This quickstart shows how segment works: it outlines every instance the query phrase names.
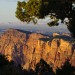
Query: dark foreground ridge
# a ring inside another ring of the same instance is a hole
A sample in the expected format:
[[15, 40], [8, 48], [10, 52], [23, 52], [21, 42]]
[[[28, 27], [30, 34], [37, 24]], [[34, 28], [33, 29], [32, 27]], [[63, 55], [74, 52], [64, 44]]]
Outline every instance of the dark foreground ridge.
[[16, 66], [14, 61], [9, 61], [11, 62], [8, 61], [6, 56], [0, 54], [0, 75], [75, 75], [75, 67], [71, 66], [71, 65], [68, 60], [67, 60], [61, 68], [62, 69], [58, 68], [57, 67], [56, 72], [54, 72], [51, 66], [52, 65], [47, 64], [47, 62], [42, 59], [35, 65], [35, 70], [34, 71], [31, 69], [27, 70], [22, 68], [20, 64]]

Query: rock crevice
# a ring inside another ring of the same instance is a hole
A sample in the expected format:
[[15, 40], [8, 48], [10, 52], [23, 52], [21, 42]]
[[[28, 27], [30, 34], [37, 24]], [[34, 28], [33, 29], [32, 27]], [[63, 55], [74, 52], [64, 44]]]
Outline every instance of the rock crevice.
[[[53, 65], [53, 68], [61, 67], [67, 59], [69, 59], [71, 64], [74, 66], [75, 66], [75, 47], [74, 40], [69, 36], [66, 36], [65, 34], [66, 39], [64, 37], [64, 35], [60, 36], [61, 35], [56, 36], [53, 34], [54, 37], [45, 36], [41, 34], [35, 33], [22, 32], [18, 30], [17, 30], [12, 29], [7, 31], [1, 36], [0, 41], [0, 53], [1, 53], [7, 56], [9, 61], [12, 60], [13, 60], [18, 64], [20, 64], [24, 67], [22, 68], [29, 69], [35, 69], [35, 65], [39, 62], [41, 58], [45, 60], [48, 64]], [[68, 37], [69, 40], [65, 40], [68, 38], [66, 37]]]

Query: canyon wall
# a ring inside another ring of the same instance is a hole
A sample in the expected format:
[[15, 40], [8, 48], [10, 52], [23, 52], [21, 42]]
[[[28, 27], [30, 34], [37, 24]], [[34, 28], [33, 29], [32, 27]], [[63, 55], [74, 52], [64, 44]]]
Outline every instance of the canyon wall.
[[21, 64], [24, 69], [33, 69], [33, 70], [35, 69], [35, 65], [41, 60], [39, 59], [43, 59], [55, 69], [58, 67], [60, 68], [64, 63], [67, 59], [71, 61], [70, 62], [74, 67], [75, 65], [75, 48], [74, 39], [70, 36], [64, 35], [60, 36], [62, 35], [53, 34], [53, 38], [52, 36], [46, 36], [41, 34], [28, 32], [21, 31], [21, 30], [10, 29], [8, 30], [1, 35], [0, 40], [0, 53], [6, 55], [9, 61], [14, 60], [16, 64]]

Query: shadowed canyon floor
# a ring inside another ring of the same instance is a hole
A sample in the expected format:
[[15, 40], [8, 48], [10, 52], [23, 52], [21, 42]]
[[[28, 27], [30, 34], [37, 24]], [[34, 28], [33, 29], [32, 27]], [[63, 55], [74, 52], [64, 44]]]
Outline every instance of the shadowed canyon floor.
[[0, 36], [0, 53], [6, 55], [9, 61], [12, 60], [13, 60], [17, 63], [15, 64], [21, 64], [21, 66], [25, 69], [33, 69], [33, 70], [35, 69], [35, 65], [39, 62], [41, 58], [43, 59], [50, 65], [55, 69], [58, 67], [60, 68], [64, 63], [67, 59], [71, 61], [70, 62], [74, 67], [75, 65], [75, 41], [70, 35], [66, 34], [60, 35], [56, 33], [53, 34], [53, 36], [46, 36], [41, 34], [28, 32], [26, 31], [16, 30], [18, 29], [14, 30], [16, 29], [9, 29]]

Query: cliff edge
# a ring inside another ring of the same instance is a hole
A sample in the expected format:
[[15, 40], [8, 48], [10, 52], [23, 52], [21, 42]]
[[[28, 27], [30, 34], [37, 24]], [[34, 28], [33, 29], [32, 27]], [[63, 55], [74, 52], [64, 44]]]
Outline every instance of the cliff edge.
[[71, 64], [74, 66], [75, 66], [75, 42], [73, 38], [69, 36], [65, 35], [59, 35], [55, 36], [53, 33], [53, 38], [51, 35], [51, 37], [36, 33], [26, 32], [20, 30], [10, 29], [8, 30], [1, 35], [0, 40], [0, 53], [6, 55], [9, 61], [14, 60], [16, 64], [21, 64], [23, 68], [28, 69], [33, 69], [33, 70], [35, 69], [35, 65], [39, 62], [41, 58], [45, 60], [48, 64], [52, 65], [52, 66], [55, 70], [58, 66], [60, 68], [64, 63], [67, 59], [69, 59]]

